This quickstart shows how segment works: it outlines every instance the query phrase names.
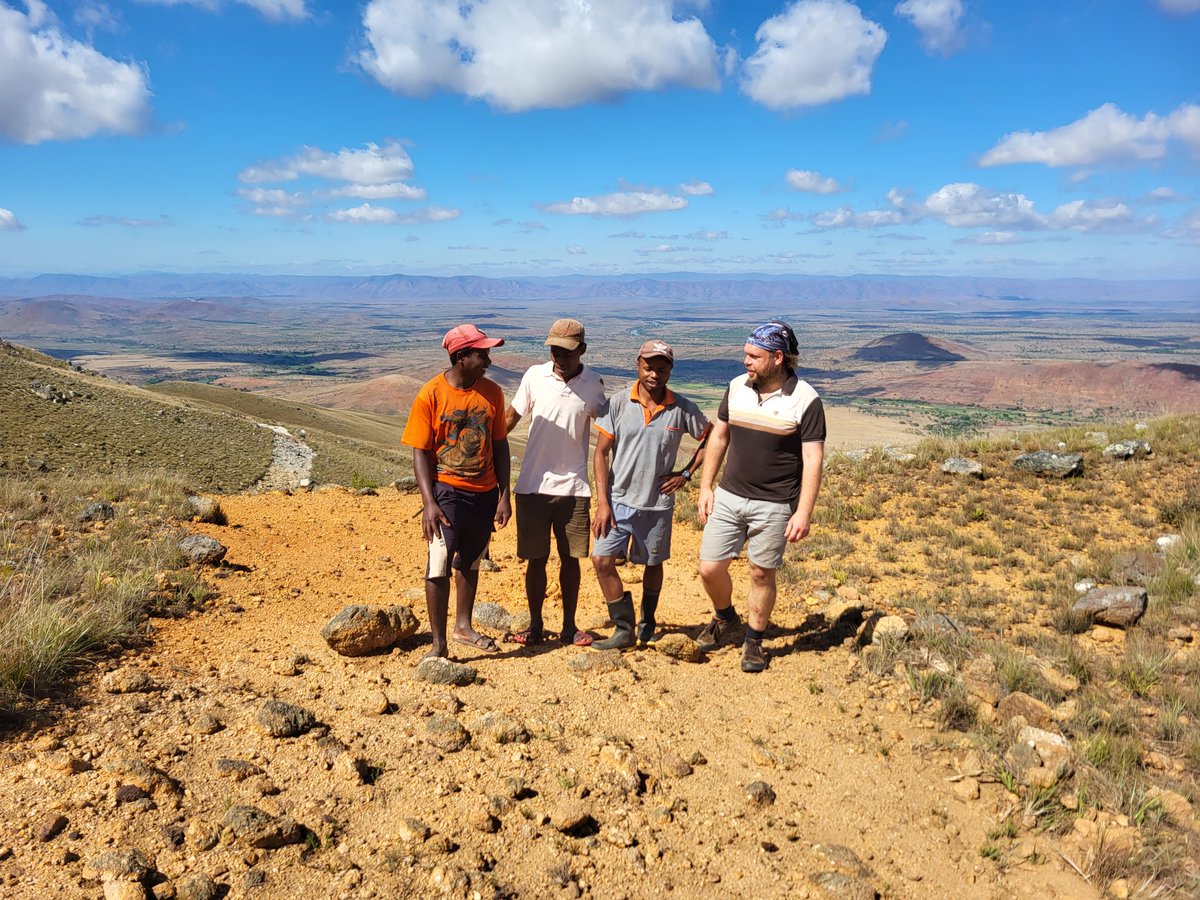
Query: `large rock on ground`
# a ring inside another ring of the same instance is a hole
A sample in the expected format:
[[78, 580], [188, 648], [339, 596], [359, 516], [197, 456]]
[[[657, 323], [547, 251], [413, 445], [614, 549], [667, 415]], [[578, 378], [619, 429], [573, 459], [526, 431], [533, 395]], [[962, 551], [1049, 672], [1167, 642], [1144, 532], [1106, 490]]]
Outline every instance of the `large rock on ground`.
[[186, 498], [186, 508], [191, 517], [195, 520], [205, 523], [222, 525], [226, 524], [226, 517], [218, 501], [212, 498], [199, 495], [191, 495]]
[[339, 654], [352, 657], [363, 656], [389, 648], [401, 640], [415, 633], [420, 625], [410, 607], [394, 606], [384, 609], [375, 608], [364, 605], [350, 605], [338, 612], [323, 628], [322, 635], [330, 647]]
[[962, 476], [968, 476], [978, 478], [983, 478], [983, 468], [978, 462], [961, 457], [952, 457], [945, 460], [940, 468], [943, 473]]
[[425, 740], [434, 747], [444, 752], [456, 752], [465, 748], [471, 739], [471, 735], [463, 725], [452, 717], [438, 714], [430, 717], [427, 721], [425, 731]]
[[1130, 439], [1109, 444], [1102, 451], [1102, 455], [1111, 459], [1123, 460], [1151, 455], [1152, 451], [1151, 445], [1145, 441], [1137, 439]]
[[1062, 477], [1077, 475], [1082, 473], [1083, 455], [1078, 453], [1058, 453], [1047, 451], [1036, 451], [1018, 456], [1012, 463], [1015, 468], [1035, 474]]
[[1006, 695], [1000, 700], [998, 710], [1001, 721], [1007, 722], [1017, 716], [1021, 716], [1026, 723], [1040, 729], [1046, 729], [1054, 727], [1053, 711], [1048, 705], [1024, 692], [1016, 691]]
[[1089, 616], [1091, 620], [1100, 624], [1124, 628], [1133, 627], [1146, 611], [1148, 599], [1148, 594], [1145, 588], [1137, 587], [1108, 587], [1091, 589], [1072, 606], [1072, 613]]
[[189, 535], [180, 541], [179, 548], [189, 562], [197, 564], [218, 565], [224, 558], [227, 552], [227, 548], [215, 539], [204, 535]]

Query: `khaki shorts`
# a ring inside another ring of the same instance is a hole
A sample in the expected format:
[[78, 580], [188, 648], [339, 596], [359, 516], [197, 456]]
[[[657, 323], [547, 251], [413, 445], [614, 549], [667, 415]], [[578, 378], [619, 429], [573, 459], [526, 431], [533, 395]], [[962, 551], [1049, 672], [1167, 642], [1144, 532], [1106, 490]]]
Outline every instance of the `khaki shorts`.
[[721, 561], [737, 557], [743, 547], [748, 543], [747, 558], [762, 569], [778, 569], [782, 563], [787, 544], [786, 537], [787, 522], [794, 511], [794, 504], [748, 499], [733, 494], [718, 487], [715, 491], [714, 506], [703, 531], [699, 556], [702, 561]]
[[546, 559], [550, 553], [550, 534], [555, 536], [559, 558], [585, 558], [589, 556], [589, 530], [590, 497], [560, 496], [541, 494], [516, 494], [517, 554], [521, 560]]

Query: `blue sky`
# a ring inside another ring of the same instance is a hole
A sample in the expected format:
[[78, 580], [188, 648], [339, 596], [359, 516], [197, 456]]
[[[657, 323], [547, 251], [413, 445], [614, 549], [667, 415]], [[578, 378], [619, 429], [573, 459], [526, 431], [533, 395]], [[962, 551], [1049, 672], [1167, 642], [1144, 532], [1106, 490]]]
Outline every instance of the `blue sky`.
[[379, 0], [144, 0], [61, 3], [0, 1], [0, 273], [260, 272], [264, 273], [537, 275], [678, 272], [848, 275], [866, 273], [1128, 278], [1200, 276], [1200, 0], [952, 0], [747, 2], [638, 0]]

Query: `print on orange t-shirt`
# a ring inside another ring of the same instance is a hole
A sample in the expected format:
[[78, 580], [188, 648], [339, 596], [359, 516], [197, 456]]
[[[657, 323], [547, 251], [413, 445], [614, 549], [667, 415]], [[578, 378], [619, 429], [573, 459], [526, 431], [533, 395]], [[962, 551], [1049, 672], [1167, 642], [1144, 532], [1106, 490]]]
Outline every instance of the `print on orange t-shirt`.
[[455, 389], [441, 373], [422, 387], [414, 401], [402, 439], [403, 444], [419, 449], [434, 451], [437, 459], [437, 480], [451, 486], [472, 491], [485, 491], [497, 486], [493, 457], [493, 442], [506, 438], [503, 392], [498, 385], [483, 377], [469, 389]]

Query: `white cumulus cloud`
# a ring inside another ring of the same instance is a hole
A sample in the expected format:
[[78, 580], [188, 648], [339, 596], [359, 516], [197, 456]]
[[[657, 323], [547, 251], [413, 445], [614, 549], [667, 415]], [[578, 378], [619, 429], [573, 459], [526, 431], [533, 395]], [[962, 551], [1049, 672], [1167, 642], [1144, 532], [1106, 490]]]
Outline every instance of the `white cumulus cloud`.
[[15, 231], [24, 230], [24, 226], [10, 209], [0, 207], [0, 231]]
[[587, 251], [581, 245], [573, 244], [566, 247], [568, 255], [586, 255]]
[[293, 206], [306, 206], [309, 201], [306, 195], [299, 192], [289, 192], [281, 189], [263, 188], [239, 188], [234, 192], [238, 197], [256, 205]]
[[403, 213], [387, 207], [374, 206], [369, 203], [365, 203], [357, 207], [335, 210], [326, 214], [325, 218], [332, 222], [356, 224], [414, 224], [444, 221], [455, 219], [461, 214], [459, 210], [439, 207], [433, 207]]
[[479, 0], [470, 4], [452, 0], [370, 0], [362, 16], [367, 47], [357, 56], [358, 65], [387, 88], [404, 95], [423, 96], [441, 90], [478, 98], [503, 111], [569, 107], [634, 91], [655, 90], [670, 86], [712, 89], [719, 87], [717, 49], [701, 22], [693, 17], [676, 19], [673, 0], [607, 0], [601, 4], [582, 0]]
[[1132, 226], [1140, 224], [1129, 207], [1119, 202], [1098, 202], [1075, 200], [1059, 206], [1054, 212], [1052, 219], [1054, 225], [1060, 228], [1084, 232], [1090, 232], [1110, 230], [1127, 230]]
[[28, 0], [25, 13], [7, 4], [0, 4], [0, 136], [30, 145], [50, 140], [73, 140], [101, 133], [132, 134], [140, 131], [149, 113], [150, 92], [144, 67], [134, 63], [119, 62], [66, 34], [41, 0]]
[[389, 182], [377, 184], [351, 184], [328, 191], [329, 196], [357, 198], [367, 200], [393, 199], [414, 200], [425, 200], [428, 194], [424, 188], [413, 186], [403, 182]]
[[575, 197], [568, 201], [538, 205], [544, 212], [565, 215], [590, 215], [596, 217], [634, 218], [646, 213], [679, 210], [688, 207], [687, 198], [671, 195], [660, 189], [638, 191], [625, 191], [592, 197]]
[[961, 24], [964, 12], [962, 0], [904, 0], [895, 7], [895, 13], [909, 19], [921, 34], [921, 44], [928, 51], [947, 56], [961, 48], [963, 43]]
[[791, 169], [786, 172], [786, 179], [790, 187], [797, 191], [822, 194], [831, 194], [843, 190], [836, 180], [826, 177], [815, 171]]
[[712, 195], [714, 191], [713, 187], [706, 181], [694, 180], [685, 184], [680, 184], [679, 189], [681, 193], [693, 196], [703, 196]]
[[742, 91], [758, 103], [775, 110], [788, 110], [828, 103], [852, 95], [869, 93], [872, 69], [887, 40], [887, 33], [880, 25], [865, 18], [857, 6], [843, 0], [798, 0], [781, 13], [765, 21], [756, 32], [757, 50], [743, 65]]
[[1150, 112], [1140, 119], [1126, 113], [1112, 103], [1106, 103], [1075, 122], [1044, 132], [1014, 132], [1007, 135], [981, 158], [979, 164], [984, 167], [1020, 163], [1040, 163], [1051, 167], [1091, 165], [1104, 162], [1157, 160], [1166, 156], [1169, 141], [1178, 139], [1200, 154], [1200, 105], [1185, 103], [1164, 117]]
[[924, 200], [923, 212], [954, 227], [986, 227], [1022, 230], [1036, 229], [1046, 226], [1045, 218], [1036, 212], [1033, 201], [1021, 194], [994, 191], [973, 183], [952, 183], [944, 186]]
[[1168, 13], [1179, 15], [1184, 15], [1200, 11], [1200, 0], [1157, 0], [1158, 6]]
[[414, 171], [411, 158], [401, 145], [392, 141], [381, 146], [369, 141], [363, 149], [343, 149], [332, 153], [313, 147], [305, 146], [294, 156], [247, 167], [237, 176], [245, 184], [293, 181], [305, 176], [344, 181], [356, 184], [382, 184], [410, 177]]
[[[252, 8], [271, 21], [303, 20], [309, 15], [305, 0], [235, 0], [233, 1]], [[216, 12], [221, 6], [220, 0], [139, 0], [141, 3], [166, 6], [189, 5]]]

